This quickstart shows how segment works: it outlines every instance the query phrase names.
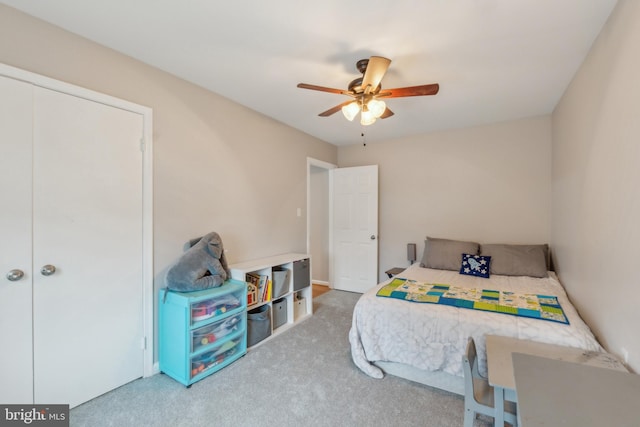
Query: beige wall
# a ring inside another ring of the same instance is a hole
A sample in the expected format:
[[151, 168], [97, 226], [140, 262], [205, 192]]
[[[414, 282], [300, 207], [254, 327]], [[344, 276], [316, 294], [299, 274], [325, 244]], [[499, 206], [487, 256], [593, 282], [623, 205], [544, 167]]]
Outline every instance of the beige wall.
[[547, 243], [550, 238], [551, 123], [549, 115], [479, 127], [441, 132], [389, 141], [383, 143], [340, 147], [338, 151], [338, 163], [340, 167], [379, 164], [379, 277], [383, 278], [386, 269], [396, 266], [409, 266], [406, 256], [406, 243], [416, 243], [418, 260], [422, 257], [425, 236], [475, 240], [486, 243]]
[[[311, 157], [336, 163], [336, 146], [320, 141], [192, 84], [0, 4], [0, 62], [151, 107], [154, 114], [154, 168], [155, 271], [159, 274], [180, 255], [185, 241], [209, 231], [217, 231], [222, 235], [231, 262], [285, 252], [306, 250], [306, 157]], [[302, 207], [303, 216], [297, 217], [295, 210]]]
[[553, 113], [553, 210], [552, 239], [559, 275], [580, 312], [609, 351], [622, 355], [624, 348], [629, 352], [629, 364], [637, 373], [640, 368], [640, 342], [637, 326], [640, 322], [640, 312], [635, 301], [640, 280], [638, 243], [640, 239], [640, 57], [640, 2], [620, 0], [582, 66]]
[[[0, 62], [150, 107], [153, 111], [154, 178], [154, 264], [156, 289], [164, 285], [164, 275], [169, 266], [179, 258], [187, 241], [210, 231], [216, 231], [221, 234], [231, 262], [294, 251], [306, 252], [306, 190], [307, 156], [335, 164], [337, 159], [337, 147], [295, 130], [217, 95], [152, 67], [0, 4]], [[296, 208], [302, 208], [302, 216], [296, 216]]]

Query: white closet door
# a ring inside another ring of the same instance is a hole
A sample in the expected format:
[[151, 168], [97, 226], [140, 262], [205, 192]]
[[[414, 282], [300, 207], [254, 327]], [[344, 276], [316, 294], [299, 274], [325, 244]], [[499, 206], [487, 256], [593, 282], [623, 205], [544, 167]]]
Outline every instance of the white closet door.
[[[0, 402], [8, 404], [15, 403], [28, 403], [32, 401], [32, 328], [31, 305], [32, 292], [31, 257], [31, 216], [32, 102], [32, 85], [0, 76], [0, 270], [0, 382]], [[22, 278], [11, 281], [6, 275], [11, 271], [20, 270], [23, 274]]]
[[[35, 88], [33, 179], [34, 345], [34, 398], [36, 403], [68, 403], [73, 407], [143, 375], [142, 200], [142, 155], [140, 143], [143, 132], [143, 117], [138, 114], [47, 89]], [[56, 273], [46, 276], [39, 272], [44, 265], [54, 265]]]

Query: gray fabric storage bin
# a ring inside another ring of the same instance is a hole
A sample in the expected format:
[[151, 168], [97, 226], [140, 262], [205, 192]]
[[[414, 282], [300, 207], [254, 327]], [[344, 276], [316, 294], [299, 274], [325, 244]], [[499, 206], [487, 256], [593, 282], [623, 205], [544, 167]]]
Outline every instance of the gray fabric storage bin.
[[285, 297], [281, 299], [273, 301], [273, 328], [275, 329], [287, 323], [287, 301]]
[[304, 288], [310, 286], [310, 270], [309, 259], [303, 259], [298, 261], [293, 262], [293, 286], [294, 292]]
[[256, 344], [271, 335], [271, 314], [269, 305], [267, 304], [247, 312], [247, 346], [250, 347]]
[[273, 298], [278, 298], [288, 292], [289, 276], [291, 270], [285, 269], [276, 269], [274, 268], [272, 273], [273, 275]]

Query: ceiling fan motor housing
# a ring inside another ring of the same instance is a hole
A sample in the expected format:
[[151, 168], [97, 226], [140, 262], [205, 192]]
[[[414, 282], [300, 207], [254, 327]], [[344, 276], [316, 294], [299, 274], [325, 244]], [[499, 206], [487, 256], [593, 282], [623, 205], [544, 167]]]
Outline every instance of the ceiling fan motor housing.
[[[364, 87], [363, 89], [362, 84], [363, 78], [361, 77], [351, 81], [348, 86], [348, 90], [354, 94], [354, 95], [358, 95], [364, 93]], [[375, 95], [379, 93], [381, 89], [381, 84], [379, 84], [375, 90], [373, 90], [369, 91], [369, 94]]]
[[362, 59], [358, 61], [357, 60], [356, 67], [360, 73], [364, 74], [366, 70], [369, 61], [368, 57], [367, 59]]
[[354, 93], [355, 94], [362, 92], [363, 92], [362, 83], [363, 78], [361, 77], [360, 77], [353, 80], [349, 83], [348, 88], [349, 91]]

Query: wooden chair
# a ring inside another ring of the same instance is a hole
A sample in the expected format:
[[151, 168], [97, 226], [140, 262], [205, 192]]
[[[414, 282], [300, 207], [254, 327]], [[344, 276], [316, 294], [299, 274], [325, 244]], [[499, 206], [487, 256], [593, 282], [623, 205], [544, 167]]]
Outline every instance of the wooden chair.
[[[465, 406], [464, 427], [472, 427], [476, 414], [483, 414], [493, 417], [495, 413], [494, 404], [494, 389], [488, 382], [488, 380], [480, 375], [478, 369], [478, 363], [476, 347], [473, 338], [469, 337], [466, 349], [466, 353], [463, 357], [463, 362], [465, 389]], [[516, 407], [514, 402], [505, 401], [505, 421], [516, 427], [517, 426]]]

